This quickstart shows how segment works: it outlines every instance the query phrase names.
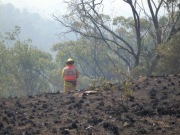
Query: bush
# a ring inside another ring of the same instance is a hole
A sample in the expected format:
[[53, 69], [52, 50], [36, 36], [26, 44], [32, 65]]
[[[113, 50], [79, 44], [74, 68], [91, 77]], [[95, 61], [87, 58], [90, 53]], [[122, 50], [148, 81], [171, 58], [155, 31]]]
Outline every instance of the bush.
[[158, 68], [157, 72], [161, 74], [175, 74], [180, 73], [180, 54], [179, 56], [180, 48], [180, 32], [178, 33], [174, 36], [173, 37], [171, 40], [166, 43], [162, 45], [158, 48], [158, 52], [160, 56], [160, 60], [158, 64]]

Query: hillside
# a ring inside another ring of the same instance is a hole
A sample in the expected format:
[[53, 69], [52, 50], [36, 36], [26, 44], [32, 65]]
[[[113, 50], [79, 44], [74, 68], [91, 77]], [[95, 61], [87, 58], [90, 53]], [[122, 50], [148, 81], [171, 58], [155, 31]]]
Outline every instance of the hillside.
[[93, 91], [91, 94], [84, 90], [74, 93], [69, 94], [57, 93], [52, 93], [31, 97], [33, 96], [17, 98], [1, 99], [0, 103], [0, 134], [17, 135], [33, 135], [37, 134], [44, 135], [56, 134], [61, 135], [138, 135], [142, 134], [153, 135], [177, 135], [180, 131], [180, 74], [176, 75], [166, 76], [160, 76], [142, 77], [136, 80], [133, 80], [131, 88], [133, 91], [132, 95], [128, 99], [122, 96], [121, 85], [116, 83], [117, 90], [105, 90]]
[[56, 43], [60, 40], [57, 34], [61, 32], [59, 31], [64, 29], [61, 25], [56, 23], [54, 20], [50, 20], [42, 18], [41, 16], [35, 13], [29, 13], [26, 9], [22, 10], [22, 11], [16, 8], [11, 4], [0, 4], [0, 18], [1, 16], [0, 25], [0, 35], [4, 35], [7, 32], [11, 32], [13, 31], [15, 26], [19, 26], [21, 29], [19, 37], [20, 40], [23, 41], [29, 39], [29, 38], [32, 39], [32, 44], [38, 48], [44, 51], [50, 51], [50, 48], [52, 48], [52, 45]]

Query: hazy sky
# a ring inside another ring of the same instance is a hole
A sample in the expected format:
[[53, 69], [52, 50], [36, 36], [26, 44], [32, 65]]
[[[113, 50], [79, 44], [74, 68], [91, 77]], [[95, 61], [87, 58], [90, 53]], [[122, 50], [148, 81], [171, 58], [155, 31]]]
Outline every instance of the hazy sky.
[[[44, 17], [46, 17], [51, 18], [49, 17], [53, 14], [64, 14], [66, 11], [66, 5], [63, 1], [65, 0], [0, 0], [0, 4], [4, 4], [9, 3], [13, 4], [15, 7], [20, 9], [21, 10], [25, 9], [29, 11], [30, 12], [37, 13]], [[131, 13], [129, 6], [124, 2], [120, 0], [104, 0], [104, 5], [105, 5], [104, 9], [105, 13], [107, 13], [112, 15], [119, 14], [117, 15], [129, 16]]]
[[52, 13], [60, 12], [64, 11], [61, 9], [65, 9], [65, 5], [63, 4], [63, 0], [0, 0], [0, 3], [3, 4], [11, 3], [12, 4], [17, 8], [21, 10], [25, 9], [30, 12], [35, 13], [37, 13], [44, 17], [50, 17]]

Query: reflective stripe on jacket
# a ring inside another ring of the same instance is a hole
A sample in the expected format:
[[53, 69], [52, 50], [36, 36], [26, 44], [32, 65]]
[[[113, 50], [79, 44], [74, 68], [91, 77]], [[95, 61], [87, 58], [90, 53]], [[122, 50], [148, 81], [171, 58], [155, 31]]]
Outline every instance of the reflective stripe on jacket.
[[76, 80], [78, 72], [77, 74], [77, 70], [75, 66], [67, 66], [63, 69], [62, 74], [65, 81], [71, 81]]

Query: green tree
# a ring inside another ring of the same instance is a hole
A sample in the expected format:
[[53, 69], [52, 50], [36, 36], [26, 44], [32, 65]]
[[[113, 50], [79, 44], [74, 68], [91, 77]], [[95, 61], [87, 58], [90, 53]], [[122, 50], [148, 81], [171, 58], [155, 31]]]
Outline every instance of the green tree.
[[43, 52], [40, 51], [32, 47], [26, 43], [24, 42], [17, 42], [13, 48], [11, 48], [11, 52], [13, 53], [11, 60], [12, 59], [14, 65], [13, 66], [13, 72], [12, 72], [16, 80], [18, 80], [19, 88], [26, 91], [28, 95], [37, 94], [41, 92], [41, 90], [43, 91], [47, 91], [49, 86], [45, 77], [47, 76], [48, 70], [50, 68], [51, 64], [51, 55], [47, 53]]
[[161, 57], [159, 62], [158, 65], [158, 73], [161, 74], [179, 74], [180, 72], [180, 57], [179, 53], [180, 47], [179, 42], [180, 44], [180, 32], [179, 32], [173, 36], [170, 41], [169, 41], [163, 45], [162, 45], [158, 48], [158, 52]]
[[1, 96], [0, 97], [5, 97], [9, 94], [7, 90], [12, 88], [11, 87], [10, 85], [14, 82], [13, 81], [11, 74], [8, 71], [10, 65], [8, 55], [10, 54], [9, 51], [1, 41], [0, 43], [0, 85], [1, 83], [0, 91], [1, 95], [0, 93]]
[[[0, 81], [2, 85], [1, 90], [0, 88], [1, 95], [6, 96], [13, 96], [28, 95], [39, 94], [45, 92], [49, 92], [50, 90], [50, 86], [52, 83], [49, 77], [51, 75], [51, 71], [55, 69], [55, 64], [53, 63], [51, 54], [41, 51], [32, 46], [30, 40], [24, 41], [22, 42], [18, 39], [17, 39], [20, 29], [15, 29], [15, 31], [7, 33], [4, 39], [1, 40], [0, 49]], [[11, 46], [6, 45], [6, 40], [9, 41], [13, 40], [14, 44], [10, 47]]]

